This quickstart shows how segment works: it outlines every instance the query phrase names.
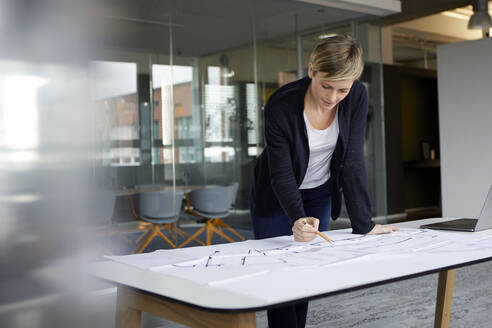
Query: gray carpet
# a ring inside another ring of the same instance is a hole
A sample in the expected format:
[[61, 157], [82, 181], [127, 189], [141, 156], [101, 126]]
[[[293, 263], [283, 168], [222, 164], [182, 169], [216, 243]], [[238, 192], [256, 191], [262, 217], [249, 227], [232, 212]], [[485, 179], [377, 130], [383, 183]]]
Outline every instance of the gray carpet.
[[[368, 328], [385, 327], [429, 327], [433, 326], [435, 304], [437, 285], [437, 274], [425, 276], [337, 296], [312, 302], [308, 322], [308, 327], [364, 327]], [[492, 299], [490, 295], [492, 291], [492, 282], [490, 278], [491, 262], [457, 270], [455, 284], [451, 320], [451, 327], [492, 327]]]

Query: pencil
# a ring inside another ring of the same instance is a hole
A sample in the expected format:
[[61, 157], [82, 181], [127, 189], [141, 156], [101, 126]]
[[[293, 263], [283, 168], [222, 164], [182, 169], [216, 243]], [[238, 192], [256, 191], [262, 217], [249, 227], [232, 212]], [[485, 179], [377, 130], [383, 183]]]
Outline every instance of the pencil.
[[[327, 241], [331, 243], [333, 243], [333, 241], [327, 236], [319, 231], [316, 231], [316, 235], [317, 234], [321, 237]], [[306, 222], [308, 221], [304, 220], [301, 222], [305, 225], [308, 223]]]
[[327, 236], [319, 231], [316, 231], [317, 235], [318, 235], [327, 241], [331, 243], [333, 243], [333, 241]]

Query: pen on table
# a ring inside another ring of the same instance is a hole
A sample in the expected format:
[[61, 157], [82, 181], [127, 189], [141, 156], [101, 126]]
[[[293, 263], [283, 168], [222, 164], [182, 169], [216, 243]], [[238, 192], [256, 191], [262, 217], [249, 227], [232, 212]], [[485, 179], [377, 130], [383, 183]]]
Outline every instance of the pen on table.
[[[321, 232], [320, 231], [316, 231], [317, 236], [318, 235], [327, 241], [331, 243], [333, 243], [333, 241], [327, 236]], [[304, 220], [303, 219], [303, 224], [305, 225], [308, 223]]]

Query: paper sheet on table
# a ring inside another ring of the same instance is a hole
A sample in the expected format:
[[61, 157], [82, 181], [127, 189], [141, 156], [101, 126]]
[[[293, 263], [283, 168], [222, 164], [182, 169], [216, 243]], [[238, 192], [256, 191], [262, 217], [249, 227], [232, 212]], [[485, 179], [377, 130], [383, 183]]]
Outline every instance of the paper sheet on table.
[[355, 235], [346, 230], [330, 231], [325, 233], [334, 241], [329, 243], [319, 237], [310, 242], [304, 243], [295, 242], [292, 236], [288, 236], [259, 240], [250, 240], [241, 242], [207, 246], [202, 246], [171, 250], [159, 250], [151, 253], [122, 256], [109, 256], [106, 258], [149, 270], [177, 276], [202, 284], [216, 285], [246, 279], [277, 270], [306, 270], [318, 267], [328, 267], [350, 261], [354, 261], [371, 255], [386, 256], [400, 256], [419, 253], [467, 252], [485, 248], [492, 248], [492, 236], [480, 235], [458, 235], [438, 231], [415, 229], [402, 229], [401, 231], [380, 235]]
[[171, 249], [159, 250], [149, 253], [137, 254], [118, 256], [105, 256], [105, 258], [118, 262], [138, 267], [142, 269], [147, 269], [163, 267], [167, 267], [175, 263], [194, 260], [205, 257], [216, 251], [221, 251], [225, 253], [230, 252], [243, 252], [252, 248], [248, 245], [253, 241], [249, 239], [248, 241], [240, 242], [233, 244], [235, 245], [234, 250], [231, 249], [225, 244], [206, 246], [202, 246], [178, 249]]

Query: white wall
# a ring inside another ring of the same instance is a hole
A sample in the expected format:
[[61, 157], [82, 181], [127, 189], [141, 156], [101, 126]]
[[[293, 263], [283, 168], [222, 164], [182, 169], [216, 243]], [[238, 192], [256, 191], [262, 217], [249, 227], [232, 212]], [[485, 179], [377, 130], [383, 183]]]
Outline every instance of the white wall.
[[443, 217], [456, 217], [465, 216], [478, 217], [489, 187], [492, 183], [492, 39], [476, 40], [438, 46], [437, 54], [441, 161], [442, 195]]

